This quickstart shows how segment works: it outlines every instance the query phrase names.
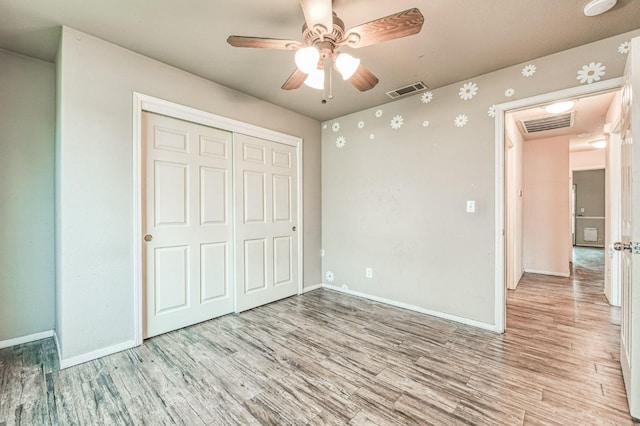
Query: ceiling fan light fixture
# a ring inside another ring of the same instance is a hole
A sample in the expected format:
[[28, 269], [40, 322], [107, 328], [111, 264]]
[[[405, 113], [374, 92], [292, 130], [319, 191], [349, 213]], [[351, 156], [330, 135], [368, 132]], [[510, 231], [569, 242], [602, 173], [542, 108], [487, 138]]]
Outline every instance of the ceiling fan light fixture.
[[324, 89], [324, 70], [316, 68], [311, 71], [306, 79], [305, 78], [304, 84], [312, 88], [320, 90]]
[[548, 105], [544, 108], [546, 112], [554, 114], [558, 114], [563, 113], [570, 110], [574, 106], [576, 102], [572, 100], [570, 101], [564, 101], [555, 103]]
[[585, 16], [591, 17], [599, 15], [604, 13], [608, 11], [616, 5], [617, 0], [593, 0], [585, 6], [584, 11]]
[[335, 66], [338, 71], [342, 76], [343, 80], [347, 80], [352, 77], [357, 70], [360, 65], [360, 59], [354, 57], [345, 53], [341, 53], [336, 56]]
[[313, 71], [317, 69], [320, 58], [320, 52], [316, 47], [312, 46], [308, 46], [297, 50], [295, 56], [295, 63], [299, 70], [306, 74], [310, 75]]

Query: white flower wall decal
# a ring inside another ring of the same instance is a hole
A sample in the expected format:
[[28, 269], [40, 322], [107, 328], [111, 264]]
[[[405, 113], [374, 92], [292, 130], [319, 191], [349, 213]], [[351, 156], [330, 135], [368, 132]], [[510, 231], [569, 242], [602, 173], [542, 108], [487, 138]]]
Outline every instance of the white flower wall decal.
[[494, 105], [490, 106], [487, 112], [490, 118], [495, 118], [496, 114], [496, 107], [497, 106]]
[[454, 123], [456, 127], [464, 127], [468, 122], [468, 116], [464, 114], [460, 114], [455, 118]]
[[327, 124], [324, 124], [323, 127], [323, 129], [327, 129], [328, 125], [327, 127]]
[[359, 121], [357, 125], [358, 128], [360, 129], [364, 128], [365, 124], [364, 121]]
[[332, 128], [333, 132], [338, 132], [340, 130], [341, 126], [339, 122], [335, 122], [332, 124]]
[[478, 91], [478, 85], [472, 82], [466, 82], [459, 90], [459, 95], [462, 100], [469, 100], [473, 98], [477, 93]]
[[422, 125], [424, 126], [422, 127], [427, 127], [431, 124], [430, 123], [428, 120], [424, 120], [426, 121], [423, 121]]
[[375, 139], [375, 134], [370, 134], [369, 137], [370, 141], [371, 140]]
[[581, 84], [585, 83], [590, 84], [596, 81], [599, 81], [601, 77], [605, 75], [605, 71], [606, 67], [600, 62], [591, 62], [591, 63], [582, 67], [582, 69], [578, 70], [576, 78], [579, 80]]
[[507, 97], [511, 97], [515, 94], [515, 90], [513, 88], [509, 88], [505, 90], [504, 95]]
[[404, 122], [404, 118], [400, 115], [397, 115], [393, 117], [390, 123], [391, 127], [396, 130], [401, 128]]
[[343, 136], [339, 136], [336, 140], [336, 145], [338, 148], [342, 148], [345, 146], [346, 142], [346, 138]]
[[327, 271], [325, 274], [325, 280], [330, 283], [334, 281], [335, 280], [335, 276], [333, 272], [331, 271]]
[[375, 113], [375, 116], [378, 118], [382, 117], [383, 113], [383, 110], [382, 109], [378, 109]]
[[530, 77], [534, 75], [537, 69], [535, 65], [531, 64], [529, 64], [522, 69], [522, 75], [525, 77]]
[[430, 103], [433, 99], [433, 94], [431, 91], [427, 91], [422, 94], [421, 99], [422, 103], [426, 103], [424, 104]]
[[628, 54], [628, 53], [630, 50], [630, 41], [625, 41], [618, 46], [618, 52], [621, 54]]

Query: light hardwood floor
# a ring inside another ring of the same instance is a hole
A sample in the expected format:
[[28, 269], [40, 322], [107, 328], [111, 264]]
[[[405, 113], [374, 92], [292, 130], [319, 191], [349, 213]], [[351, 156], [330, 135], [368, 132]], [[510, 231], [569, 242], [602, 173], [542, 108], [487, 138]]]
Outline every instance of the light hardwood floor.
[[602, 293], [602, 275], [597, 266], [603, 250], [583, 253], [571, 279], [526, 274], [517, 291], [508, 293], [507, 333], [501, 335], [321, 289], [234, 316], [230, 315], [147, 340], [143, 346], [58, 372], [54, 345], [51, 339], [0, 350], [0, 424], [184, 424], [365, 425], [450, 424], [543, 425], [631, 424], [618, 359], [619, 310], [608, 305]]

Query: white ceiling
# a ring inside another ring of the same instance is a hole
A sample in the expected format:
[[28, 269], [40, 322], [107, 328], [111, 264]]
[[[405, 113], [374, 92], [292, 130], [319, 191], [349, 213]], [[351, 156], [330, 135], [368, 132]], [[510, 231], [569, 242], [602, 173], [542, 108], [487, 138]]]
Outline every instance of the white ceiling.
[[322, 106], [320, 92], [306, 87], [293, 91], [279, 89], [294, 69], [293, 52], [272, 50], [231, 48], [225, 41], [229, 35], [261, 36], [299, 40], [304, 19], [298, 0], [107, 0], [0, 0], [0, 48], [53, 62], [58, 41], [60, 25], [66, 25], [240, 91], [320, 120], [325, 120], [388, 102], [387, 91], [421, 80], [433, 89], [522, 62], [638, 28], [640, 21], [640, 0], [620, 0], [614, 9], [600, 17], [587, 18], [581, 11], [589, 0], [334, 0], [334, 9], [347, 28], [417, 6], [426, 18], [421, 34], [351, 51], [381, 79], [377, 87], [362, 94], [347, 83], [334, 78], [334, 99]]

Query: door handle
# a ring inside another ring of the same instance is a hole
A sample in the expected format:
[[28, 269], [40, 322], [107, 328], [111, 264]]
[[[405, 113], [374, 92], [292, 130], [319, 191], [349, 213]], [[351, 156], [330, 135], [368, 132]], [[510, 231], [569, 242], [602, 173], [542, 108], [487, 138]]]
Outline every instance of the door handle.
[[149, 242], [153, 240], [153, 236], [149, 234], [148, 234], [144, 236], [144, 240], [147, 242]]
[[634, 254], [640, 254], [640, 243], [636, 242], [625, 243], [621, 242], [615, 242], [613, 245], [613, 249], [620, 252], [624, 251], [628, 251]]
[[626, 251], [631, 251], [631, 245], [620, 242], [615, 242], [613, 245], [613, 249], [616, 251], [623, 251], [628, 250]]
[[296, 231], [297, 227], [296, 229], [296, 226], [293, 226], [292, 229], [292, 231]]

